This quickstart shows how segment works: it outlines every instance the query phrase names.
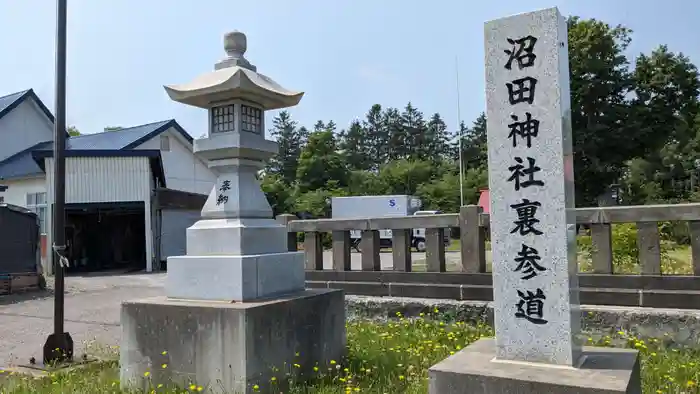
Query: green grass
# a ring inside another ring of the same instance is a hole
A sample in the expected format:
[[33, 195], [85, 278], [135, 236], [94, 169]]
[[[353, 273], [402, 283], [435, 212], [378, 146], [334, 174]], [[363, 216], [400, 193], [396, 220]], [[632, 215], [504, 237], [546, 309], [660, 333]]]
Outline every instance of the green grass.
[[[400, 316], [388, 323], [361, 321], [348, 323], [348, 358], [319, 366], [311, 383], [302, 385], [292, 382], [292, 389], [284, 392], [291, 394], [331, 394], [351, 392], [372, 393], [406, 393], [410, 394], [427, 393], [427, 368], [480, 338], [493, 335], [491, 328], [482, 324], [471, 325], [461, 322], [449, 322], [444, 315], [438, 319], [436, 315], [407, 320]], [[700, 379], [700, 351], [696, 349], [670, 347], [663, 338], [653, 339], [640, 339], [622, 331], [612, 336], [588, 338], [588, 344], [634, 348], [640, 350], [644, 393], [698, 393], [697, 383]], [[48, 394], [71, 393], [82, 394], [105, 393], [123, 393], [118, 388], [118, 366], [116, 362], [106, 362], [84, 369], [62, 374], [58, 373], [42, 379], [34, 379], [17, 376], [5, 376], [4, 380], [0, 379], [0, 392], [9, 394], [30, 393]], [[188, 393], [206, 391], [206, 387], [195, 385], [183, 389], [169, 389], [154, 387], [152, 393]], [[285, 379], [284, 375], [275, 376], [275, 383]]]

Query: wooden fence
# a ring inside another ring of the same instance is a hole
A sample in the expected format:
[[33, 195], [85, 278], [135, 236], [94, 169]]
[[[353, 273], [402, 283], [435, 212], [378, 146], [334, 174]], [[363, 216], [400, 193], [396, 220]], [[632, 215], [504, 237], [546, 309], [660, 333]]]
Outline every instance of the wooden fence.
[[[288, 246], [290, 251], [298, 250], [297, 233], [305, 233], [303, 247], [305, 253], [307, 287], [342, 288], [348, 294], [361, 295], [491, 301], [493, 297], [491, 274], [487, 272], [486, 237], [489, 227], [489, 215], [482, 213], [479, 206], [463, 206], [458, 214], [447, 214], [385, 218], [296, 220], [294, 215], [281, 215], [276, 219], [286, 225], [289, 231]], [[592, 257], [593, 272], [578, 274], [581, 304], [694, 309], [700, 309], [700, 204], [678, 204], [589, 208], [576, 209], [577, 223], [589, 225], [593, 244]], [[693, 276], [662, 275], [660, 238], [658, 222], [681, 221], [689, 223]], [[637, 243], [639, 251], [640, 275], [624, 275], [613, 272], [613, 250], [611, 225], [617, 223], [635, 223], [637, 228]], [[444, 235], [447, 228], [460, 228], [459, 272], [447, 272]], [[411, 241], [411, 230], [417, 228], [426, 228], [425, 272], [413, 272]], [[392, 267], [381, 267], [379, 230], [392, 229]], [[350, 230], [362, 230], [360, 270], [352, 270]], [[324, 270], [322, 233], [332, 233], [332, 269]]]

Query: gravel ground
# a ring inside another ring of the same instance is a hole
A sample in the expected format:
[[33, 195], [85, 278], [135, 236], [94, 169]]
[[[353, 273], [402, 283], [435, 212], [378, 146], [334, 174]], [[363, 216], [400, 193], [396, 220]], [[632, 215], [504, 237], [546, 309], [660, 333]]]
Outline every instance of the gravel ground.
[[[102, 346], [113, 346], [119, 343], [120, 336], [119, 323], [121, 302], [130, 299], [155, 296], [163, 294], [163, 285], [165, 274], [141, 274], [135, 275], [79, 277], [67, 277], [66, 282], [65, 309], [65, 330], [72, 335], [76, 355], [80, 355], [89, 344], [96, 343]], [[47, 291], [13, 295], [0, 297], [0, 367], [8, 367], [18, 364], [26, 364], [31, 357], [41, 360], [42, 348], [47, 336], [53, 331], [53, 282], [49, 280]]]
[[[142, 274], [114, 275], [71, 276], [66, 279], [65, 312], [65, 330], [70, 333], [74, 341], [75, 355], [79, 356], [89, 346], [96, 344], [101, 347], [118, 345], [120, 338], [120, 306], [122, 301], [164, 295], [165, 273]], [[42, 348], [47, 336], [53, 331], [53, 280], [49, 277], [46, 291], [0, 297], [0, 367], [8, 367], [18, 364], [26, 364], [31, 357], [41, 360]], [[391, 253], [381, 253], [382, 268], [392, 267]], [[352, 269], [360, 269], [360, 254], [352, 253]], [[324, 255], [324, 264], [327, 269], [332, 268], [331, 253], [327, 251]], [[459, 253], [448, 252], [445, 259], [453, 262], [459, 259]], [[424, 253], [413, 253], [413, 259], [419, 265], [425, 258]]]

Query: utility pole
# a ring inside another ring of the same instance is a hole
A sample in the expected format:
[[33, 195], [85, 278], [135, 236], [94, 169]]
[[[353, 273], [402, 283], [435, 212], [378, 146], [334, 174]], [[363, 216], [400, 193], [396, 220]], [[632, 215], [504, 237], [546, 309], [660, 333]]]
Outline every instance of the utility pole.
[[73, 341], [69, 333], [64, 331], [64, 285], [65, 245], [65, 155], [66, 133], [66, 78], [67, 0], [57, 0], [56, 61], [55, 109], [53, 159], [54, 199], [52, 213], [52, 248], [55, 279], [54, 310], [54, 332], [48, 336], [43, 349], [43, 358], [44, 364], [54, 364], [73, 360]]

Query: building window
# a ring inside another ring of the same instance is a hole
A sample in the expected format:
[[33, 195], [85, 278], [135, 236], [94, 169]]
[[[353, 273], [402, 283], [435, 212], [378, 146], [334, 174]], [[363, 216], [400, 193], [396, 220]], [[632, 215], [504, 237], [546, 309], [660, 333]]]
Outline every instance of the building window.
[[44, 192], [42, 193], [30, 193], [26, 195], [26, 208], [34, 212], [38, 216], [40, 223], [40, 230], [42, 234], [46, 234], [46, 214], [47, 210], [46, 193]]
[[169, 152], [170, 150], [170, 142], [169, 137], [166, 135], [161, 135], [160, 138], [160, 150], [165, 152]]
[[212, 133], [223, 132], [227, 132], [234, 131], [235, 127], [234, 116], [234, 104], [222, 106], [211, 108], [211, 129]]
[[0, 196], [0, 204], [3, 204], [4, 202], [4, 197], [2, 196]]
[[241, 105], [241, 129], [244, 131], [250, 132], [258, 134], [262, 134], [262, 110], [252, 107], [245, 105]]

